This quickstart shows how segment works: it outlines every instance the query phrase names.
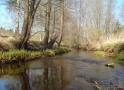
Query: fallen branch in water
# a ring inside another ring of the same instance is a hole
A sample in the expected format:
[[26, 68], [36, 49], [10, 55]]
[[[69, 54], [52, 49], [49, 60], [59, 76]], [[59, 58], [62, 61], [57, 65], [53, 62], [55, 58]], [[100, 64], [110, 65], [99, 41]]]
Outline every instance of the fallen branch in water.
[[102, 90], [99, 86], [97, 82], [98, 81], [94, 81], [95, 84], [97, 84], [93, 86], [98, 90]]
[[95, 89], [96, 90], [102, 90], [102, 89], [99, 85], [97, 81], [93, 80], [90, 81], [83, 77], [81, 78], [85, 80], [92, 85]]

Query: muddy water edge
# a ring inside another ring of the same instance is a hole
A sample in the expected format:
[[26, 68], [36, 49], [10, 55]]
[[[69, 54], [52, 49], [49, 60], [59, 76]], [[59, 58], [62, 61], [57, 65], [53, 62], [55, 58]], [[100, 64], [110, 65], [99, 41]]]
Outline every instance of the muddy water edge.
[[[99, 57], [90, 52], [78, 51], [73, 51], [66, 54], [60, 55], [50, 58], [43, 58], [36, 60], [24, 63], [19, 64], [3, 65], [0, 66], [0, 90], [94, 90], [97, 88], [99, 88], [103, 90], [108, 89], [120, 88], [124, 86], [124, 62], [117, 61], [110, 58], [104, 57]], [[114, 67], [107, 67], [103, 65], [106, 63], [115, 63]]]

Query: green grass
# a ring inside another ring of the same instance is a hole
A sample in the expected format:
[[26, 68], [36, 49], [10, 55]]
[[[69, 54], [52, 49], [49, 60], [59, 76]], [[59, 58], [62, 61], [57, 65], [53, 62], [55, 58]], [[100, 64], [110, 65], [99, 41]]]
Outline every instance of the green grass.
[[97, 56], [103, 56], [104, 57], [105, 56], [105, 52], [101, 51], [96, 51], [93, 53]]
[[115, 57], [115, 59], [120, 60], [124, 60], [124, 54], [118, 53], [120, 54], [116, 54]]
[[10, 50], [6, 52], [0, 52], [0, 59], [2, 62], [3, 63], [7, 61], [12, 62], [10, 61], [19, 60], [25, 60], [34, 58], [38, 56], [41, 56], [42, 53], [39, 51], [34, 52], [34, 51], [18, 50]]
[[64, 53], [72, 51], [71, 50], [71, 49], [67, 47], [60, 47], [55, 49], [54, 50], [55, 54], [60, 54]]
[[50, 49], [46, 49], [42, 51], [44, 56], [51, 56], [49, 57], [55, 56], [55, 54], [54, 50]]
[[58, 47], [60, 48], [53, 49], [49, 49], [38, 51], [33, 51], [19, 50], [10, 50], [6, 52], [4, 52], [0, 51], [0, 62], [4, 63], [9, 62], [9, 63], [15, 61], [19, 61], [24, 60], [24, 61], [38, 58], [43, 57], [48, 57], [46, 56], [50, 57], [49, 56], [51, 57], [56, 55], [54, 54], [60, 54], [65, 53], [70, 51], [70, 49], [66, 47]]

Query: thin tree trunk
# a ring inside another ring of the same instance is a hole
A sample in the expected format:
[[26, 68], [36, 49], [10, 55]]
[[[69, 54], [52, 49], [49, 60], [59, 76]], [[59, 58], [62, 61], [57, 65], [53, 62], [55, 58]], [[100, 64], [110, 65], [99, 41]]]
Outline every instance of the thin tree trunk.
[[16, 22], [15, 29], [15, 33], [18, 37], [19, 33], [19, 10], [20, 2], [21, 1], [17, 0], [16, 13]]
[[64, 19], [64, 0], [60, 0], [60, 29], [58, 38], [57, 42], [58, 46], [60, 46], [62, 41], [63, 31]]
[[57, 35], [54, 33], [56, 33], [55, 30], [55, 23], [56, 25], [55, 21], [56, 17], [55, 19], [56, 15], [55, 17], [56, 13], [55, 12], [55, 8], [54, 6], [54, 10], [53, 21], [53, 29], [52, 27], [53, 30], [52, 35], [48, 44], [48, 48], [52, 48], [57, 38]]

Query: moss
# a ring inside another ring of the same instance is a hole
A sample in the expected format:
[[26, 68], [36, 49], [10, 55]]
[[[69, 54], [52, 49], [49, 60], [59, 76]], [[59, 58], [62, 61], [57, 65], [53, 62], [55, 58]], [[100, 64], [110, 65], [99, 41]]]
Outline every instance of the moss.
[[120, 60], [124, 60], [124, 54], [119, 53], [115, 55], [115, 59]]
[[101, 51], [96, 51], [93, 53], [97, 56], [103, 56], [104, 57], [105, 56], [105, 52]]

